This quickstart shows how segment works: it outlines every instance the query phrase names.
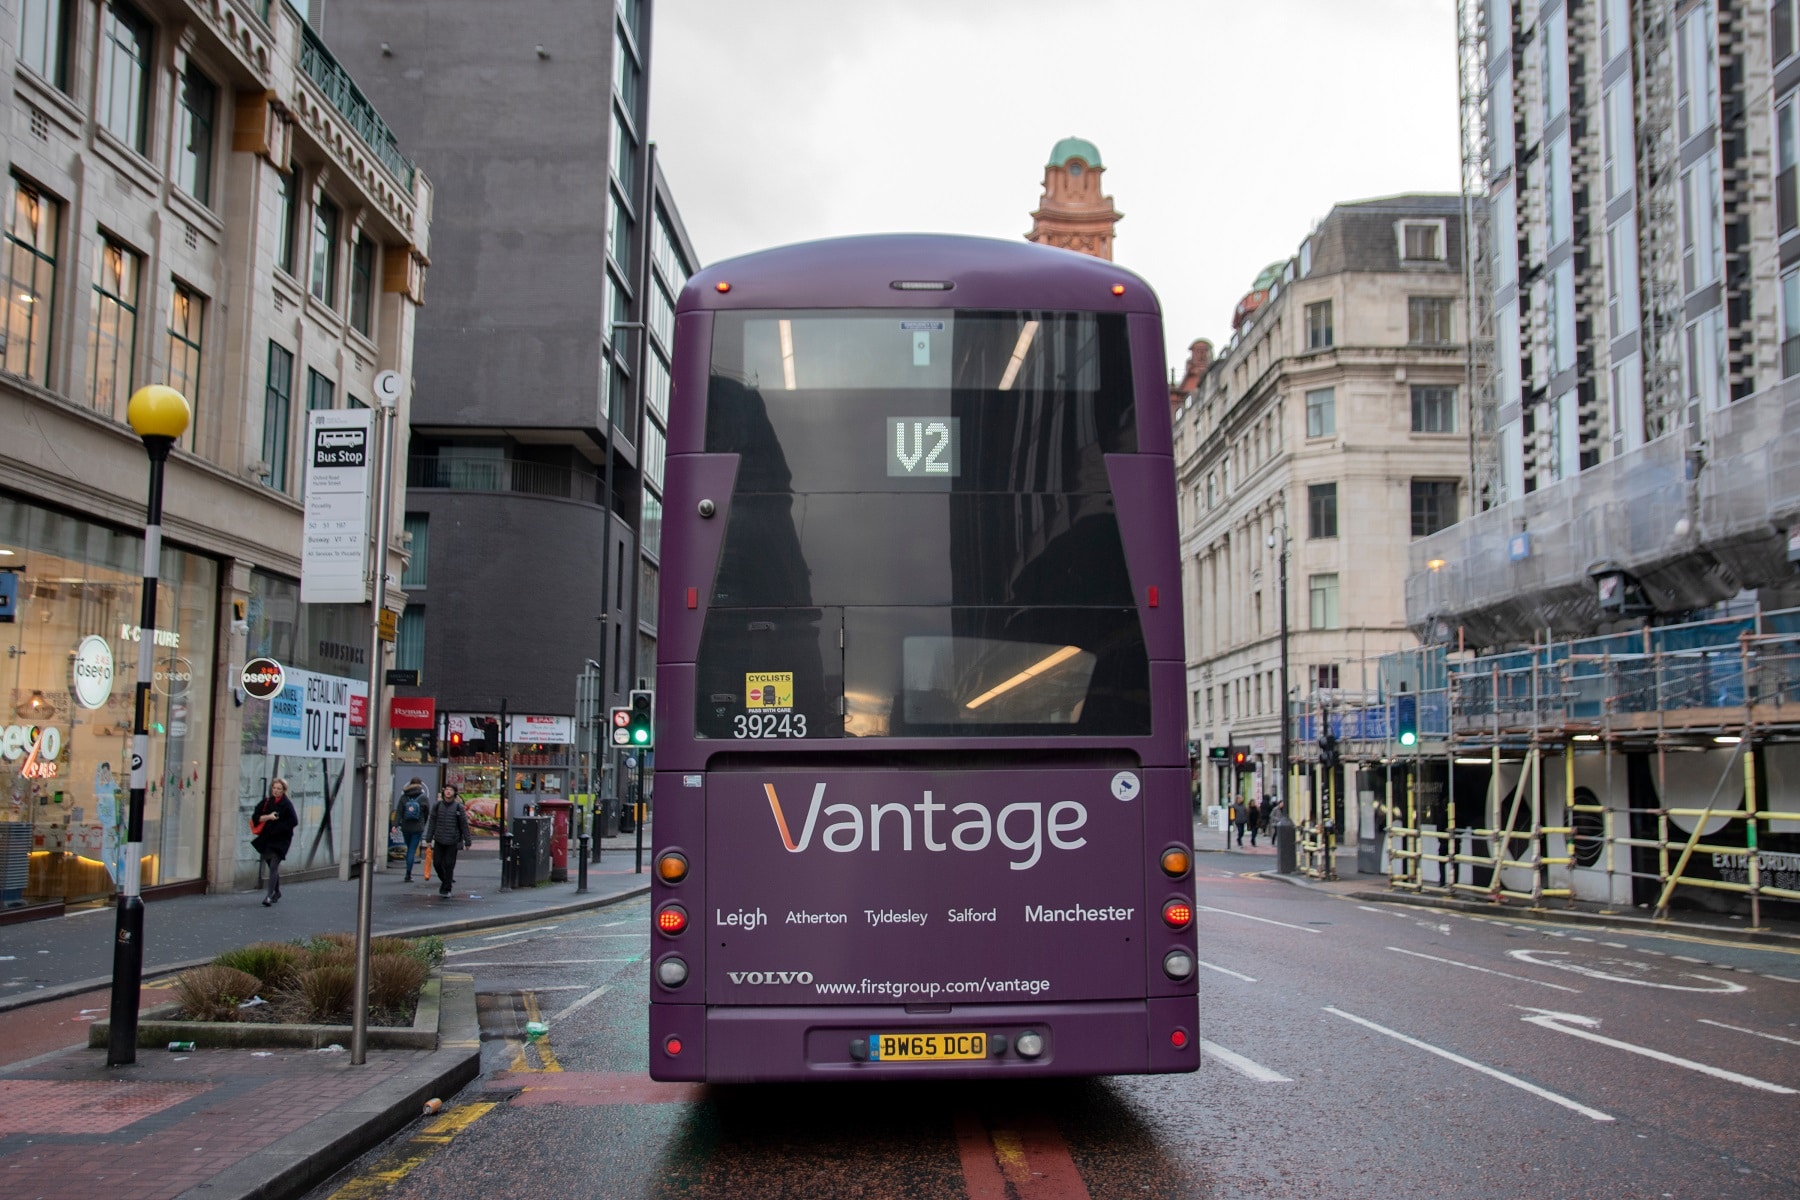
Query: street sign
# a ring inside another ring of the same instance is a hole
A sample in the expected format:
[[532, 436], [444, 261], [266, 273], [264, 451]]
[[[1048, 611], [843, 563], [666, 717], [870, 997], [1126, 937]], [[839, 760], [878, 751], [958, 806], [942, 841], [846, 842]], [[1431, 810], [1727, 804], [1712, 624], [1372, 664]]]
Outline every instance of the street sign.
[[392, 370], [384, 370], [376, 375], [373, 381], [374, 394], [382, 407], [392, 407], [398, 400], [404, 383], [399, 372]]
[[397, 617], [393, 610], [383, 607], [378, 613], [378, 626], [379, 640], [392, 643], [396, 641]]
[[318, 409], [308, 413], [304, 463], [305, 494], [304, 530], [302, 544], [301, 598], [303, 603], [365, 603], [368, 599], [366, 567], [373, 439], [369, 409]]
[[611, 741], [614, 746], [626, 746], [631, 744], [631, 736], [629, 727], [631, 722], [631, 709], [627, 707], [613, 707], [610, 711]]
[[391, 686], [404, 686], [415, 687], [420, 686], [420, 671], [415, 669], [388, 668], [385, 673], [385, 682]]
[[283, 666], [271, 658], [255, 658], [246, 664], [240, 676], [240, 684], [246, 694], [257, 699], [268, 699], [280, 693], [284, 685], [285, 675]]

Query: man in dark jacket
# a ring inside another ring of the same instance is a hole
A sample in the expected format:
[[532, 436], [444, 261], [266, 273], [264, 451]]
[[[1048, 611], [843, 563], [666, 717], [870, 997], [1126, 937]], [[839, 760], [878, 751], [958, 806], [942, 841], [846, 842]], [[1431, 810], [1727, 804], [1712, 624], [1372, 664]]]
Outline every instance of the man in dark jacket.
[[458, 788], [446, 783], [438, 801], [432, 806], [425, 825], [424, 837], [431, 842], [433, 861], [440, 874], [439, 896], [447, 898], [452, 892], [455, 865], [459, 850], [473, 846], [466, 810], [458, 798]]

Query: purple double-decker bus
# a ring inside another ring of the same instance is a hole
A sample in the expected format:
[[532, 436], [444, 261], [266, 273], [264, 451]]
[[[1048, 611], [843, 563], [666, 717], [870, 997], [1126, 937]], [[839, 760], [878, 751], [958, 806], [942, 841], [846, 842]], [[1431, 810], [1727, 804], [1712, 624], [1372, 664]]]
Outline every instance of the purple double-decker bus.
[[1159, 304], [1145, 281], [1103, 260], [1033, 245], [952, 236], [894, 235], [823, 241], [745, 255], [693, 276], [677, 304], [665, 487], [658, 626], [650, 1072], [655, 1079], [723, 1081], [1189, 1072], [1198, 1066], [1196, 963], [1175, 484]]

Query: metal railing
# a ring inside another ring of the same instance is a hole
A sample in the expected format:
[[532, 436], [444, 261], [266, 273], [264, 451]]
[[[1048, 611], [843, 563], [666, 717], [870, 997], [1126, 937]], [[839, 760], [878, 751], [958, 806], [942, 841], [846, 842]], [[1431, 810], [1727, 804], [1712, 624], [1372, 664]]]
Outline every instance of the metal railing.
[[379, 161], [410, 194], [414, 186], [415, 166], [399, 152], [396, 136], [300, 14], [295, 13], [300, 19], [301, 41], [300, 68], [320, 89]]
[[601, 499], [601, 480], [598, 472], [514, 459], [462, 459], [425, 455], [408, 458], [407, 488], [521, 493], [598, 504]]

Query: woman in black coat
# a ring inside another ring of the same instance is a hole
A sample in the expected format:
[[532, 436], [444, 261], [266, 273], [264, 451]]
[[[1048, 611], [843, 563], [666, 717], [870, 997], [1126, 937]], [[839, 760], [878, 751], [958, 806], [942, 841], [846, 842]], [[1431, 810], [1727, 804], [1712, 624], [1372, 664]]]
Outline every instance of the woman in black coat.
[[288, 796], [288, 782], [278, 777], [271, 782], [268, 795], [257, 805], [251, 816], [252, 846], [258, 853], [267, 872], [268, 890], [262, 906], [269, 906], [281, 899], [280, 880], [280, 866], [289, 851], [298, 822], [297, 814]]

